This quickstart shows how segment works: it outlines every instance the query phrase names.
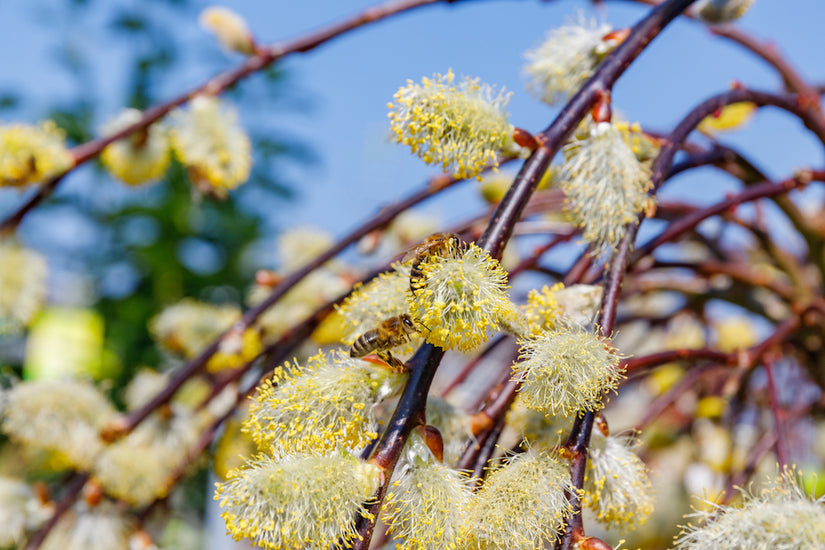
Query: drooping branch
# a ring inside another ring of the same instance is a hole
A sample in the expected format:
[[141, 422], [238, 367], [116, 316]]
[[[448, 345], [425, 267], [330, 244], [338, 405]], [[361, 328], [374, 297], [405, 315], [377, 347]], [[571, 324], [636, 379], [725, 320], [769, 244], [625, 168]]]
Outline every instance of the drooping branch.
[[0, 234], [11, 232], [21, 222], [25, 215], [50, 195], [68, 173], [101, 153], [106, 146], [135, 132], [145, 129], [162, 118], [174, 109], [200, 94], [217, 95], [249, 76], [269, 67], [272, 63], [292, 54], [310, 51], [342, 35], [364, 26], [416, 8], [451, 0], [392, 0], [383, 4], [372, 7], [334, 24], [287, 42], [257, 48], [255, 54], [248, 57], [240, 66], [217, 75], [204, 83], [174, 98], [145, 110], [139, 120], [116, 132], [79, 145], [69, 150], [74, 162], [69, 169], [50, 178], [16, 211], [0, 222]]

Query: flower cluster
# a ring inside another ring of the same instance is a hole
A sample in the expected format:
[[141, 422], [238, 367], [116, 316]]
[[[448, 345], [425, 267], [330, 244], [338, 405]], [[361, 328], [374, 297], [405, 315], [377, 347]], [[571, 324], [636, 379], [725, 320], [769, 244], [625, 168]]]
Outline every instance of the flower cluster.
[[46, 121], [38, 127], [20, 124], [0, 126], [0, 186], [22, 187], [62, 173], [73, 165], [73, 157], [66, 148], [64, 132], [51, 121]]
[[521, 360], [513, 365], [514, 376], [522, 380], [520, 391], [526, 406], [541, 411], [563, 416], [584, 410], [600, 410], [603, 406], [603, 398], [608, 391], [615, 388], [622, 376], [618, 366], [621, 357], [609, 343], [581, 327], [562, 325], [556, 329], [546, 331], [540, 336], [521, 341]]
[[530, 80], [528, 89], [533, 96], [540, 100], [552, 105], [565, 101], [576, 92], [593, 73], [599, 62], [619, 43], [608, 36], [611, 30], [609, 25], [586, 20], [581, 15], [578, 22], [561, 27], [550, 32], [544, 43], [537, 48], [526, 53], [527, 63], [524, 69]]
[[702, 0], [696, 4], [695, 10], [700, 19], [708, 23], [715, 24], [727, 23], [735, 20], [744, 15], [754, 2], [756, 0]]
[[544, 547], [546, 542], [556, 540], [558, 529], [572, 510], [564, 491], [574, 491], [567, 468], [549, 453], [530, 450], [509, 458], [505, 465], [493, 471], [482, 488], [471, 502], [468, 511], [469, 530], [474, 544], [483, 549], [507, 548], [519, 550], [527, 550]]
[[249, 138], [239, 124], [237, 114], [233, 108], [216, 97], [200, 95], [190, 101], [187, 108], [177, 110], [171, 114], [171, 135], [173, 150], [180, 161], [186, 168], [193, 181], [202, 191], [214, 194], [219, 197], [225, 197], [228, 192], [246, 181], [249, 177], [251, 166], [251, 146]]
[[[143, 130], [135, 132], [126, 137], [116, 141], [105, 148], [101, 155], [101, 161], [108, 171], [117, 178], [130, 185], [136, 185], [156, 180], [163, 176], [171, 160], [171, 149], [167, 130], [163, 124], [156, 123]], [[135, 109], [126, 109], [105, 125], [102, 130], [103, 135], [116, 133], [137, 122], [142, 118], [142, 113]]]
[[508, 121], [505, 109], [510, 96], [476, 79], [465, 77], [457, 82], [451, 69], [446, 75], [437, 74], [431, 78], [423, 78], [420, 85], [410, 81], [395, 94], [393, 103], [388, 104], [391, 126], [398, 142], [410, 146], [413, 152], [429, 164], [440, 164], [445, 172], [460, 178], [476, 177], [487, 165], [497, 165], [497, 156], [503, 154], [516, 156], [521, 154], [521, 149], [512, 139], [513, 128]]
[[216, 498], [223, 509], [222, 515], [235, 539], [250, 538], [259, 546], [266, 549], [301, 548], [307, 546], [314, 548], [342, 548], [357, 535], [354, 527], [356, 514], [368, 516], [366, 505], [378, 488], [380, 469], [370, 463], [365, 463], [346, 453], [331, 452], [317, 455], [263, 455], [250, 461], [246, 467], [230, 472], [227, 481], [217, 484]]
[[0, 246], [0, 310], [0, 335], [4, 330], [4, 326], [14, 329], [18, 327], [28, 325], [39, 310], [45, 298], [46, 292], [47, 265], [45, 257], [36, 252], [8, 242], [2, 242]]
[[643, 524], [653, 510], [653, 498], [652, 487], [645, 464], [632, 450], [628, 442], [612, 436], [604, 436], [598, 431], [594, 431], [591, 440], [588, 465], [585, 480], [583, 504], [595, 511], [597, 520], [610, 526], [616, 526], [624, 530], [629, 530], [639, 524]]
[[444, 255], [430, 256], [420, 265], [423, 277], [409, 297], [409, 305], [412, 316], [427, 329], [426, 341], [445, 349], [473, 350], [488, 339], [491, 331], [497, 329], [503, 319], [511, 318], [515, 313], [507, 295], [507, 275], [499, 263], [473, 243], [464, 250], [452, 245]]
[[28, 381], [20, 383], [4, 393], [1, 430], [13, 439], [32, 449], [55, 453], [63, 461], [70, 466], [87, 471], [92, 468], [97, 457], [103, 451], [103, 443], [99, 437], [101, 429], [115, 417], [116, 412], [104, 395], [91, 383], [72, 380], [55, 381]]
[[281, 453], [310, 451], [315, 449], [330, 450], [342, 447], [356, 449], [363, 447], [377, 435], [374, 430], [376, 426], [375, 407], [379, 402], [397, 391], [404, 379], [404, 375], [396, 373], [384, 366], [346, 356], [340, 351], [329, 355], [319, 354], [309, 359], [304, 367], [294, 363], [279, 367], [271, 379], [264, 382], [251, 406], [245, 427], [262, 448], [273, 449]]
[[693, 516], [701, 525], [687, 524], [675, 544], [675, 550], [708, 550], [718, 548], [750, 550], [820, 548], [825, 540], [825, 499], [814, 499], [807, 496], [789, 477], [784, 477], [758, 494], [743, 491], [743, 503], [738, 506], [723, 506], [711, 505], [708, 510], [696, 512]]
[[200, 15], [199, 21], [202, 26], [213, 33], [223, 47], [228, 50], [248, 55], [255, 53], [255, 45], [254, 40], [243, 18], [233, 11], [227, 8], [218, 6], [212, 6], [203, 10]]
[[436, 550], [462, 548], [467, 536], [464, 515], [472, 496], [470, 480], [464, 473], [455, 470], [435, 459], [423, 443], [413, 438], [408, 445], [407, 459], [404, 465], [396, 471], [396, 476], [386, 497], [386, 520], [392, 533], [402, 541], [397, 547], [401, 550]]
[[[338, 312], [342, 315], [346, 328], [346, 332], [343, 342], [349, 346], [363, 333], [375, 327], [383, 320], [411, 312], [407, 300], [407, 294], [410, 283], [410, 264], [393, 264], [392, 271], [381, 273], [376, 278], [364, 285], [357, 284], [353, 292], [338, 308]], [[403, 346], [398, 348], [398, 354], [402, 356], [410, 354], [420, 342], [419, 338], [415, 338]]]
[[593, 246], [594, 253], [605, 259], [615, 251], [625, 234], [627, 224], [636, 223], [639, 214], [648, 208], [652, 199], [648, 192], [651, 186], [648, 170], [639, 162], [629, 145], [625, 142], [619, 130], [612, 124], [604, 122], [590, 127], [583, 135], [573, 139], [564, 149], [565, 159], [561, 187], [565, 193], [567, 209], [575, 224], [582, 229], [583, 239]]

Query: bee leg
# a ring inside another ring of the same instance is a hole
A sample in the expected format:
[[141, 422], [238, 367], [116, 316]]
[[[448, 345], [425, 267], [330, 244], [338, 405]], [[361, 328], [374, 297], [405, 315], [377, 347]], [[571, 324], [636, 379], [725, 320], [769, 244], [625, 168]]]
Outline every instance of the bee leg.
[[390, 352], [386, 351], [377, 353], [377, 355], [391, 367], [391, 369], [397, 372], [405, 372], [407, 369], [406, 365], [402, 362], [394, 358]]

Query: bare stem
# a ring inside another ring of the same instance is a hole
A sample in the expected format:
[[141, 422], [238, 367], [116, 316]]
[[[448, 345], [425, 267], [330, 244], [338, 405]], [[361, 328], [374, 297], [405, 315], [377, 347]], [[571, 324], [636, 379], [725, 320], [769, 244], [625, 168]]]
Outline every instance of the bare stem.
[[763, 362], [767, 377], [767, 385], [770, 407], [774, 420], [774, 430], [776, 434], [776, 444], [775, 446], [777, 459], [779, 463], [780, 470], [783, 471], [787, 468], [789, 455], [788, 454], [787, 439], [783, 420], [784, 414], [779, 399], [775, 376], [775, 362], [770, 353], [765, 355]]

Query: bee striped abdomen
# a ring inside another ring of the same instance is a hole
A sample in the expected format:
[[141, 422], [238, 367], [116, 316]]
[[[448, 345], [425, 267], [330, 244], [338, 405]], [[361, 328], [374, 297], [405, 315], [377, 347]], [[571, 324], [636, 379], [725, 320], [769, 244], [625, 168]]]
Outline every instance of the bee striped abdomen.
[[351, 357], [362, 357], [373, 352], [383, 352], [409, 341], [410, 335], [418, 332], [408, 313], [382, 321], [377, 328], [371, 329], [360, 335], [353, 343], [349, 352]]
[[378, 329], [371, 329], [358, 337], [353, 343], [350, 349], [350, 357], [362, 357], [374, 351], [378, 346], [380, 335]]

